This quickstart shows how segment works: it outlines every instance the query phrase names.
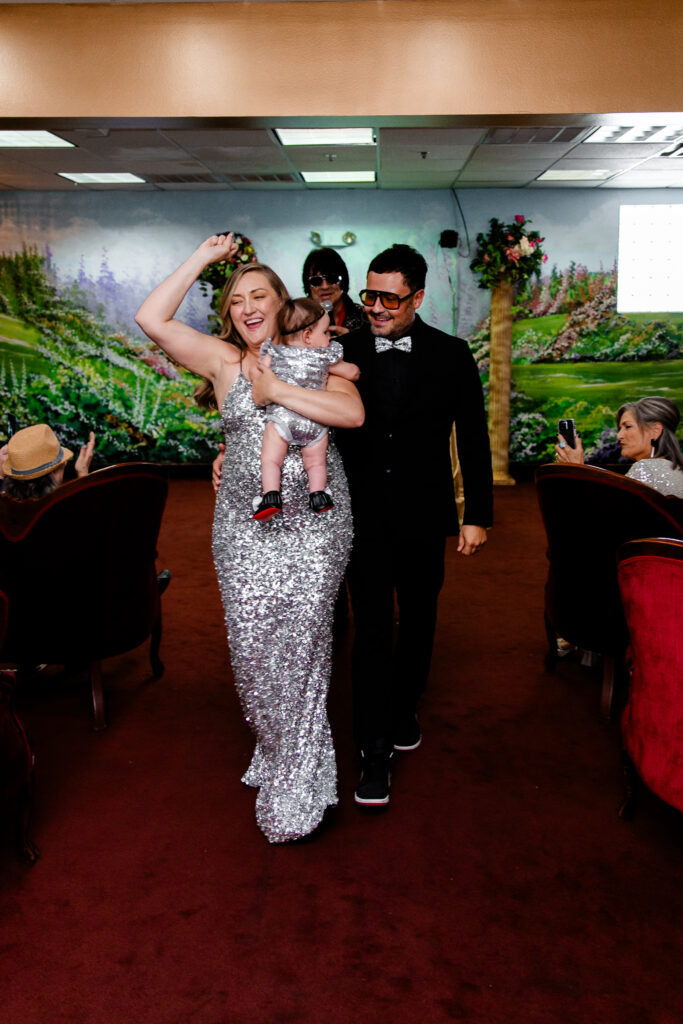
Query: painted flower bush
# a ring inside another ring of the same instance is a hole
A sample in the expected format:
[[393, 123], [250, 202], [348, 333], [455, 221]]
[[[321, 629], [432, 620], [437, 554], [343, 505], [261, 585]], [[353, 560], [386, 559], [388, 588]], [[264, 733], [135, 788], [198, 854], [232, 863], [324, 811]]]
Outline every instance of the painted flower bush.
[[540, 246], [544, 240], [537, 231], [530, 231], [527, 226], [532, 222], [519, 213], [511, 224], [505, 225], [495, 218], [490, 219], [490, 228], [487, 234], [481, 233], [477, 235], [477, 252], [469, 267], [479, 278], [479, 287], [490, 290], [503, 281], [515, 283], [528, 281], [531, 277], [539, 274], [542, 264], [547, 261], [547, 256]]

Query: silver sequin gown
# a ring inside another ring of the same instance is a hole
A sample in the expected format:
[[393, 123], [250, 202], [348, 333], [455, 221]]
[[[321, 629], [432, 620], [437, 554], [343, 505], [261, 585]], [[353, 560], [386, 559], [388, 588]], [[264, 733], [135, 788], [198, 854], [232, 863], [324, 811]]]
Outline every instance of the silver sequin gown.
[[328, 480], [334, 499], [333, 510], [317, 515], [308, 509], [308, 483], [299, 449], [290, 447], [282, 468], [282, 512], [265, 524], [253, 520], [252, 498], [261, 493], [260, 452], [266, 412], [252, 403], [250, 383], [240, 374], [225, 400], [221, 416], [226, 448], [213, 526], [213, 554], [223, 602], [233, 672], [245, 717], [257, 738], [253, 759], [242, 781], [259, 789], [256, 804], [257, 823], [271, 843], [283, 842], [307, 835], [319, 824], [327, 806], [337, 803], [336, 765], [326, 707], [331, 665], [333, 607], [351, 547], [352, 523], [348, 490], [341, 459], [332, 443], [327, 456]]

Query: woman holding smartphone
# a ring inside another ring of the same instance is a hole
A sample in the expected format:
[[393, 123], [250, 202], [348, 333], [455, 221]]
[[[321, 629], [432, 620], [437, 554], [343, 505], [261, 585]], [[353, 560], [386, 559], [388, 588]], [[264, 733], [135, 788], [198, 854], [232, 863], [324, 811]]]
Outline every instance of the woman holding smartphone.
[[[680, 421], [680, 412], [676, 404], [668, 398], [655, 396], [624, 404], [617, 412], [616, 421], [618, 430], [617, 437], [622, 456], [635, 461], [625, 475], [642, 482], [664, 494], [671, 494], [683, 499], [683, 456], [676, 435], [676, 430]], [[574, 447], [565, 440], [564, 431], [558, 435], [555, 462], [565, 464], [583, 464], [585, 459], [581, 438], [576, 434]]]

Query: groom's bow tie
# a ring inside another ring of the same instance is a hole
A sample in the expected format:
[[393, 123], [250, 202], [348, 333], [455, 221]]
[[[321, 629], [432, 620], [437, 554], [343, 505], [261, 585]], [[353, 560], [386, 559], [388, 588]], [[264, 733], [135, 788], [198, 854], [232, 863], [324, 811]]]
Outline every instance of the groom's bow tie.
[[380, 337], [375, 337], [375, 349], [377, 353], [382, 353], [394, 349], [407, 353], [411, 351], [412, 347], [412, 342], [410, 337], [406, 336], [395, 341]]

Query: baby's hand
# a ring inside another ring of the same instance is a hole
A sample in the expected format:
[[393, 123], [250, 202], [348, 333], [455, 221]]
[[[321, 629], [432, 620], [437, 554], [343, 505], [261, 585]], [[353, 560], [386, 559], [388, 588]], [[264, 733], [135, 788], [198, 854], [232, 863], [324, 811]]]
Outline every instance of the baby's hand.
[[360, 378], [361, 372], [357, 365], [344, 360], [340, 360], [329, 367], [329, 372], [334, 375], [341, 377], [351, 382], [355, 382]]

